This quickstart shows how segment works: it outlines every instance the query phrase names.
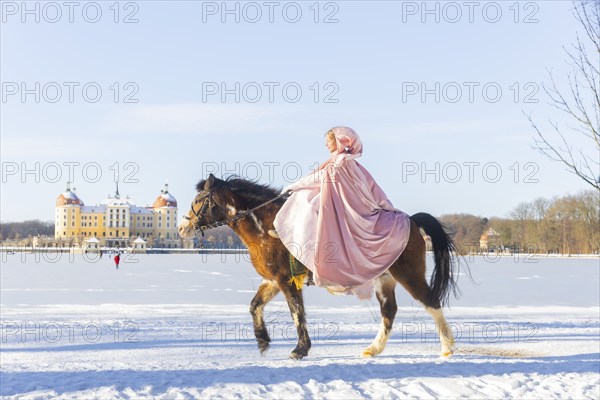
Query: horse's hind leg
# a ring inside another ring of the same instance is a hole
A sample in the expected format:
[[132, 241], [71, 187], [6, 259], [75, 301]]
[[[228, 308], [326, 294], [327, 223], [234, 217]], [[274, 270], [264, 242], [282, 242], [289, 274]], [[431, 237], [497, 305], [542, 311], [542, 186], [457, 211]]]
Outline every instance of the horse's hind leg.
[[436, 306], [429, 304], [430, 300], [430, 288], [424, 277], [420, 280], [416, 281], [402, 274], [398, 275], [394, 275], [396, 279], [411, 295], [414, 299], [419, 301], [424, 305], [425, 309], [434, 319], [436, 329], [440, 338], [441, 346], [442, 344], [441, 356], [447, 357], [453, 354], [454, 340], [453, 334], [445, 319], [442, 310], [439, 305]]
[[263, 354], [268, 349], [271, 340], [264, 323], [263, 313], [265, 305], [279, 293], [279, 289], [275, 282], [264, 280], [259, 287], [257, 292], [252, 301], [251, 300], [250, 310], [253, 320], [254, 330], [260, 353]]
[[451, 356], [454, 352], [455, 339], [451, 329], [447, 323], [444, 316], [441, 308], [437, 308], [425, 307], [426, 311], [431, 315], [435, 322], [436, 329], [440, 337], [440, 341], [442, 345], [441, 356], [443, 357], [447, 357]]
[[445, 319], [438, 300], [432, 299], [431, 290], [426, 280], [426, 261], [425, 244], [417, 226], [413, 223], [411, 226], [411, 231], [409, 241], [405, 250], [397, 261], [390, 267], [389, 271], [395, 279], [405, 288], [414, 299], [419, 301], [424, 305], [427, 312], [433, 317], [436, 329], [439, 335], [442, 347], [441, 356], [447, 357], [453, 354], [454, 340], [453, 334]]
[[381, 353], [384, 349], [391, 332], [393, 323], [397, 310], [397, 305], [395, 295], [395, 287], [396, 283], [393, 277], [387, 272], [375, 280], [375, 286], [376, 296], [380, 304], [380, 306], [382, 317], [380, 328], [377, 335], [371, 344], [363, 350], [362, 355], [364, 357], [372, 357]]

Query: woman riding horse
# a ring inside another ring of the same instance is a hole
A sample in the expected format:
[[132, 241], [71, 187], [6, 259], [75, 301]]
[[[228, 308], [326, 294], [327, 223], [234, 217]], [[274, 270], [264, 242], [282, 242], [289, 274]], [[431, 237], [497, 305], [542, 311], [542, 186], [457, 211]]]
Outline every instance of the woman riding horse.
[[[250, 309], [259, 350], [264, 354], [271, 342], [263, 317], [264, 306], [280, 292], [285, 296], [297, 330], [298, 342], [290, 357], [298, 360], [308, 355], [311, 345], [306, 322], [302, 290], [291, 283], [294, 274], [290, 266], [293, 254], [315, 271], [319, 283], [367, 297], [371, 290], [362, 291], [373, 282], [382, 315], [381, 327], [375, 339], [361, 354], [368, 358], [382, 352], [389, 337], [397, 310], [395, 288], [397, 281], [417, 300], [422, 303], [435, 322], [442, 346], [442, 356], [451, 356], [454, 340], [441, 309], [452, 291], [456, 294], [452, 256], [454, 244], [439, 221], [428, 213], [419, 213], [409, 217], [395, 209], [367, 171], [354, 160], [362, 153], [362, 146], [355, 132], [347, 128], [333, 128], [336, 146], [329, 140], [332, 157], [319, 170], [291, 186], [293, 193], [288, 199], [271, 187], [235, 177], [222, 180], [212, 175], [196, 184], [197, 194], [179, 227], [181, 238], [191, 238], [198, 231], [228, 224], [248, 248], [252, 265], [263, 280], [251, 302]], [[420, 228], [431, 238], [435, 264], [429, 285], [426, 280], [426, 247]], [[276, 227], [282, 240], [269, 236], [265, 227]], [[312, 243], [317, 247], [312, 249], [297, 245]], [[292, 214], [291, 209], [302, 213], [306, 219]]]

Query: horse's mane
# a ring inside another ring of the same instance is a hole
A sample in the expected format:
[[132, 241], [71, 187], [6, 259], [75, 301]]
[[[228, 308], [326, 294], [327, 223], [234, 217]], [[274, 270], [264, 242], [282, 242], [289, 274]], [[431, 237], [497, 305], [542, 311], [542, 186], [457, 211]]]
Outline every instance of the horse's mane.
[[[272, 199], [278, 196], [281, 191], [281, 189], [274, 188], [266, 184], [261, 184], [256, 181], [245, 179], [237, 175], [229, 175], [224, 180], [215, 177], [213, 188], [225, 187], [234, 192], [241, 194], [243, 198], [252, 203], [261, 203]], [[202, 179], [196, 186], [196, 190], [199, 192], [203, 190], [207, 179]]]

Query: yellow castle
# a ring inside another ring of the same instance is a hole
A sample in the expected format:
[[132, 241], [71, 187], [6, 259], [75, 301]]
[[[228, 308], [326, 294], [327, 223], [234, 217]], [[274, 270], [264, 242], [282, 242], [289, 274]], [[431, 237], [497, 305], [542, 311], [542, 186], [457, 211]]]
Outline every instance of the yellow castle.
[[124, 199], [119, 195], [118, 182], [114, 196], [109, 196], [101, 203], [94, 206], [86, 206], [78, 196], [74, 187], [72, 190], [68, 181], [65, 192], [61, 193], [56, 200], [55, 217], [55, 239], [76, 240], [80, 242], [95, 238], [103, 245], [111, 247], [126, 247], [138, 237], [152, 242], [161, 247], [180, 247], [180, 242], [177, 230], [177, 200], [169, 192], [167, 183], [151, 206], [137, 206], [127, 195]]

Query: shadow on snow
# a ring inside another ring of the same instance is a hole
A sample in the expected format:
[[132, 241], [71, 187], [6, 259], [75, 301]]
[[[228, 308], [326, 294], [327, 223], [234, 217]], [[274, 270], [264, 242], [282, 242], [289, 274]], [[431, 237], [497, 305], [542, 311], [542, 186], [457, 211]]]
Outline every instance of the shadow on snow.
[[143, 390], [148, 387], [152, 387], [152, 395], [163, 393], [172, 387], [192, 387], [202, 389], [217, 384], [248, 384], [271, 385], [293, 381], [301, 385], [308, 384], [311, 379], [323, 382], [341, 379], [354, 382], [360, 382], [372, 379], [397, 379], [421, 377], [455, 377], [459, 375], [464, 378], [518, 373], [548, 375], [559, 373], [599, 373], [600, 353], [589, 353], [569, 356], [561, 356], [530, 358], [526, 360], [481, 363], [481, 357], [475, 357], [479, 362], [473, 363], [462, 360], [452, 360], [442, 363], [434, 361], [404, 363], [400, 362], [390, 365], [388, 357], [385, 364], [378, 364], [376, 360], [365, 360], [364, 364], [350, 364], [333, 362], [327, 365], [306, 365], [306, 362], [282, 361], [281, 367], [275, 368], [257, 365], [220, 369], [213, 368], [185, 370], [157, 370], [147, 371], [129, 370], [58, 372], [16, 372], [0, 373], [0, 395], [7, 396], [34, 391], [47, 390], [59, 395], [72, 392], [101, 387], [113, 387], [120, 392], [126, 389]]

